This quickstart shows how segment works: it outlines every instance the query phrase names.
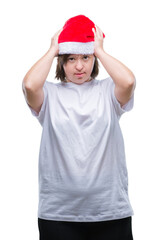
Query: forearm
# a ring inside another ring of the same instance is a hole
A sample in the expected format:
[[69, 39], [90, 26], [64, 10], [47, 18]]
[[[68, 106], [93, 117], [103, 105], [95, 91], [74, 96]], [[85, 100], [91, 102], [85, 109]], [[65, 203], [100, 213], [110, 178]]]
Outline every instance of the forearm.
[[113, 80], [115, 84], [115, 96], [122, 106], [128, 102], [134, 91], [135, 87], [135, 77], [133, 73], [122, 63], [116, 59], [105, 52], [103, 46], [103, 34], [100, 28], [96, 26], [96, 31], [94, 28], [93, 30], [95, 39], [94, 46], [94, 50], [95, 55], [100, 61], [107, 72], [111, 77]]
[[52, 51], [54, 50], [50, 48], [44, 56], [35, 63], [32, 67], [27, 73], [24, 78], [23, 83], [24, 87], [32, 90], [35, 91], [43, 87], [44, 84], [51, 68], [52, 63], [55, 56], [55, 51]]
[[127, 68], [124, 64], [119, 61], [105, 52], [104, 50], [100, 50], [100, 52], [98, 52], [97, 56], [105, 69], [109, 75], [110, 75], [114, 82], [116, 86], [123, 88], [127, 88], [135, 84], [135, 77], [131, 70]]

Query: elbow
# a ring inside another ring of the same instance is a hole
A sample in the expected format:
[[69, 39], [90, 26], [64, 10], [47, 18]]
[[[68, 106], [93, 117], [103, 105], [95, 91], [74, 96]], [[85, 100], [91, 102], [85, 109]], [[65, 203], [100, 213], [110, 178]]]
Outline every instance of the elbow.
[[23, 82], [22, 87], [23, 85], [23, 88], [28, 90], [32, 89], [30, 82], [29, 82], [24, 79]]
[[125, 88], [130, 89], [135, 89], [136, 83], [136, 79], [134, 75], [132, 74], [128, 79], [128, 81], [127, 79], [125, 86], [126, 84]]
[[32, 78], [31, 80], [28, 76], [27, 78], [27, 75], [26, 75], [23, 80], [23, 83], [22, 84], [24, 88], [28, 91], [36, 91], [35, 84], [33, 84]]
[[130, 80], [129, 83], [129, 88], [132, 88], [134, 90], [136, 86], [136, 79], [134, 75], [133, 76]]
[[25, 89], [31, 89], [32, 88], [31, 84], [32, 86], [31, 82], [27, 76], [28, 75], [26, 75], [23, 80], [22, 84]]

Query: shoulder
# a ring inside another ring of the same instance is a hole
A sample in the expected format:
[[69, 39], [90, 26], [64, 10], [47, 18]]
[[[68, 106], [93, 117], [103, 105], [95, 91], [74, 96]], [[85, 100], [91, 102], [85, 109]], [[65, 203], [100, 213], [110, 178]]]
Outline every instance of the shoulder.
[[57, 87], [62, 83], [56, 83], [48, 81], [45, 81], [44, 86], [43, 87], [48, 91], [54, 89], [54, 90], [58, 88]]
[[104, 78], [106, 79], [98, 80], [102, 83], [100, 84], [109, 84], [113, 82], [112, 78], [110, 76], [108, 77]]
[[104, 89], [108, 89], [112, 88], [110, 89], [114, 88], [114, 83], [111, 77], [107, 77], [107, 78], [100, 80], [100, 84], [102, 88], [103, 87]]

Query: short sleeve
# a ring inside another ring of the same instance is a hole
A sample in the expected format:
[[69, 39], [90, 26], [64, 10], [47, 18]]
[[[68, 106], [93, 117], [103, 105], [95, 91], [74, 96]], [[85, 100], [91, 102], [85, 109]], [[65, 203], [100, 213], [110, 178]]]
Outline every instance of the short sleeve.
[[115, 95], [115, 85], [112, 79], [110, 77], [110, 81], [109, 88], [111, 96], [112, 102], [116, 111], [116, 112], [119, 117], [124, 113], [129, 111], [132, 110], [132, 109], [134, 105], [134, 93], [131, 97], [127, 103], [121, 107], [121, 105], [117, 99]]
[[121, 105], [117, 99], [115, 95], [115, 86], [114, 82], [111, 77], [109, 77], [103, 80], [101, 80], [102, 88], [103, 89], [104, 89], [105, 98], [110, 104], [111, 109], [113, 108], [115, 112], [118, 117], [119, 118], [120, 118], [122, 114], [128, 111], [129, 111], [133, 108], [134, 102], [134, 93], [129, 100], [125, 105], [121, 107]]
[[37, 118], [41, 125], [43, 126], [43, 124], [45, 116], [46, 110], [48, 99], [48, 92], [47, 87], [47, 83], [46, 81], [43, 87], [44, 95], [43, 105], [42, 103], [42, 105], [39, 113], [38, 113], [33, 109], [31, 107], [27, 102], [27, 104], [33, 116]]

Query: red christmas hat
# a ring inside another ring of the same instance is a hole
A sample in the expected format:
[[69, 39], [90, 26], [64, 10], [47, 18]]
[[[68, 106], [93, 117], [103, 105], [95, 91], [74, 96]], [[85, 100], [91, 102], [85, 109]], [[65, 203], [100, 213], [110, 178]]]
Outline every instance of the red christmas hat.
[[[58, 40], [59, 46], [59, 54], [93, 54], [94, 52], [94, 34], [91, 28], [95, 28], [95, 25], [90, 19], [83, 15], [79, 15], [74, 17], [73, 17], [66, 21], [62, 31], [59, 36]], [[102, 37], [105, 37], [104, 33]]]

